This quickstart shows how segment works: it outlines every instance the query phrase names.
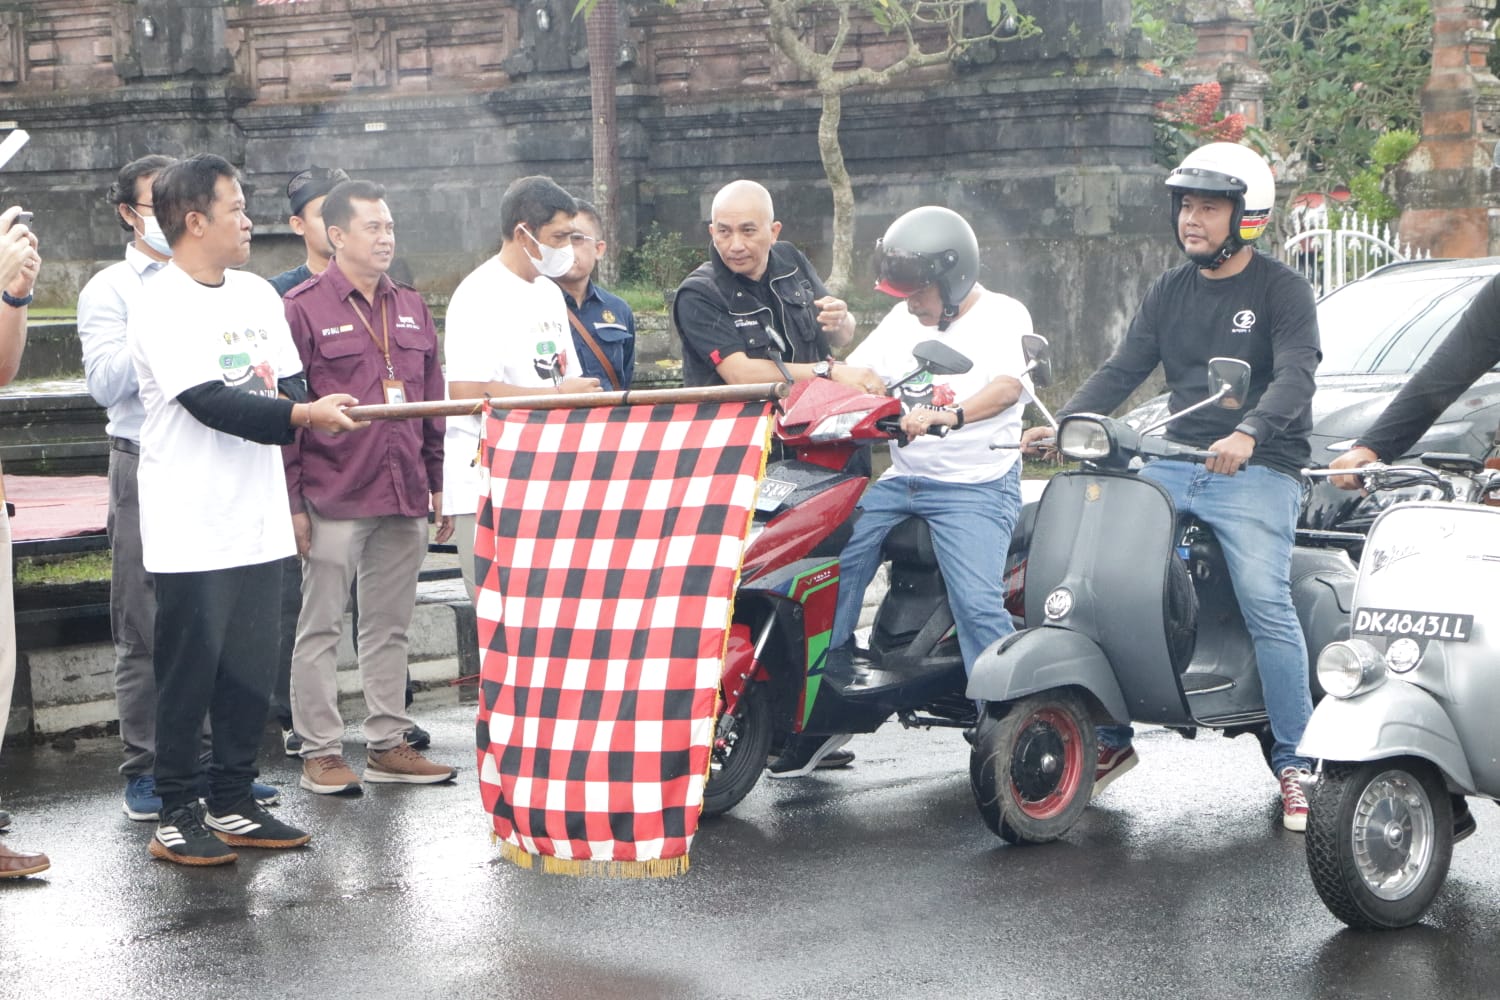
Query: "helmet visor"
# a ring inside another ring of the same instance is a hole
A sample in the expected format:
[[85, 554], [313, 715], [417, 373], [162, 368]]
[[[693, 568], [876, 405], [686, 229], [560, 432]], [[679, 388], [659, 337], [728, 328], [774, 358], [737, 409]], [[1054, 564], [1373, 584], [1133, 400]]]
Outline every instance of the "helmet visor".
[[886, 250], [881, 240], [877, 245], [875, 254], [876, 290], [897, 298], [906, 298], [938, 280], [943, 267], [939, 260], [928, 254]]
[[1197, 167], [1179, 166], [1169, 176], [1166, 182], [1168, 187], [1182, 191], [1193, 191], [1230, 197], [1243, 196], [1249, 187], [1243, 179], [1221, 172]]

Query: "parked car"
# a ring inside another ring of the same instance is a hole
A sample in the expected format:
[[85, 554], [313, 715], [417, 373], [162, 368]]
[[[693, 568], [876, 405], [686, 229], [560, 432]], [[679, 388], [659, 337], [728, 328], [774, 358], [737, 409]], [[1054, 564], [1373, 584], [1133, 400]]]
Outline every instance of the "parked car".
[[[1316, 375], [1317, 392], [1313, 400], [1312, 465], [1324, 466], [1352, 446], [1359, 434], [1371, 426], [1394, 396], [1452, 330], [1465, 309], [1487, 281], [1500, 272], [1500, 257], [1477, 259], [1412, 261], [1387, 265], [1326, 295], [1317, 303], [1323, 358]], [[1408, 455], [1434, 451], [1463, 453], [1482, 460], [1491, 455], [1500, 419], [1500, 368], [1487, 375], [1443, 413]], [[1325, 481], [1306, 488], [1301, 528], [1317, 532], [1365, 532], [1383, 507], [1411, 498], [1429, 488], [1385, 492], [1369, 497], [1337, 490]], [[1162, 394], [1132, 411], [1123, 419], [1140, 427], [1164, 414], [1168, 397]], [[1330, 539], [1358, 551], [1358, 539]]]

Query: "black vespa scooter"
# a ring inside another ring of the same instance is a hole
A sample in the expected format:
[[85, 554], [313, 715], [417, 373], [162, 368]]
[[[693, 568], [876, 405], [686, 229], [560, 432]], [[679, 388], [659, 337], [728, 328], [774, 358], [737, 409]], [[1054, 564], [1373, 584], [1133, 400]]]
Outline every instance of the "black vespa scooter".
[[[1091, 800], [1097, 759], [1095, 724], [1154, 723], [1193, 737], [1200, 727], [1257, 735], [1269, 754], [1269, 728], [1251, 639], [1238, 609], [1220, 545], [1207, 525], [1191, 517], [1179, 517], [1164, 489], [1130, 470], [1134, 459], [1167, 458], [1204, 462], [1210, 453], [1147, 435], [1190, 411], [1185, 410], [1140, 433], [1111, 418], [1079, 413], [1063, 420], [1057, 434], [1058, 449], [1085, 467], [1053, 477], [1039, 502], [1028, 560], [1025, 599], [1026, 628], [988, 648], [976, 663], [966, 694], [986, 703], [971, 755], [971, 783], [981, 815], [991, 830], [1010, 843], [1042, 843], [1064, 836]], [[1311, 659], [1328, 643], [1346, 636], [1355, 569], [1344, 551], [1297, 546], [1292, 557], [1292, 594]], [[1211, 397], [1191, 409], [1243, 400], [1249, 384], [1250, 367], [1238, 359], [1215, 358], [1209, 364]]]

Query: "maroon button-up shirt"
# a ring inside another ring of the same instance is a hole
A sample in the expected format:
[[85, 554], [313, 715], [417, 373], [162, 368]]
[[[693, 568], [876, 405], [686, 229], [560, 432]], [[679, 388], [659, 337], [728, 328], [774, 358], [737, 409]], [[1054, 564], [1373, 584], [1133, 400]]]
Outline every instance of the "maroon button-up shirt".
[[[373, 303], [367, 302], [333, 261], [324, 272], [289, 292], [284, 301], [288, 322], [306, 374], [312, 399], [339, 392], [351, 393], [362, 403], [385, 403], [386, 359], [375, 338], [383, 339], [382, 308], [389, 333], [390, 362], [409, 402], [444, 399], [444, 385], [434, 321], [418, 293], [381, 276]], [[429, 493], [442, 490], [444, 418], [377, 420], [361, 431], [336, 436], [303, 429], [284, 452], [291, 511], [300, 514], [310, 505], [322, 518], [351, 519], [391, 515], [425, 517], [430, 509]], [[374, 338], [360, 317], [361, 313], [374, 329]]]

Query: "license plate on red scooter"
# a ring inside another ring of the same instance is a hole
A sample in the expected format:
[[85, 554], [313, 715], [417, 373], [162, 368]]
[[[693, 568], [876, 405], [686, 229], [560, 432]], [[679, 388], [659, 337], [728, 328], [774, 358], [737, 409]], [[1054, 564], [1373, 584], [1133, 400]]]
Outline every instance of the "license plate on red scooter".
[[781, 504], [797, 488], [795, 483], [766, 478], [762, 481], [756, 501], [756, 509], [765, 512], [775, 511]]
[[1355, 611], [1351, 631], [1354, 635], [1377, 635], [1389, 638], [1411, 637], [1456, 642], [1469, 642], [1473, 629], [1473, 615], [1436, 613], [1396, 609], [1360, 608]]

